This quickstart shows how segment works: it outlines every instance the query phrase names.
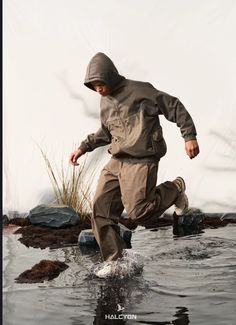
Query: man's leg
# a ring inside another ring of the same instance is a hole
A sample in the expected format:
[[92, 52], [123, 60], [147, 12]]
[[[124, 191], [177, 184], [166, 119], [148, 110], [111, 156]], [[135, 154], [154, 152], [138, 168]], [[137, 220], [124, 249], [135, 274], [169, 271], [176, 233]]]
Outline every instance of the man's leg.
[[129, 216], [137, 221], [140, 225], [144, 225], [152, 219], [160, 216], [167, 209], [175, 203], [179, 195], [179, 192], [176, 186], [173, 182], [168, 181], [156, 186], [158, 166], [156, 163], [138, 163], [136, 164], [124, 163], [122, 169], [121, 168], [120, 182], [122, 197], [122, 201]]
[[124, 241], [120, 236], [120, 232], [118, 224], [119, 219], [123, 211], [124, 207], [121, 200], [120, 186], [118, 176], [120, 172], [120, 162], [112, 158], [107, 165], [103, 169], [100, 176], [94, 199], [93, 205], [92, 228], [101, 251], [102, 256], [106, 261], [115, 260], [122, 256], [122, 250], [126, 247]]

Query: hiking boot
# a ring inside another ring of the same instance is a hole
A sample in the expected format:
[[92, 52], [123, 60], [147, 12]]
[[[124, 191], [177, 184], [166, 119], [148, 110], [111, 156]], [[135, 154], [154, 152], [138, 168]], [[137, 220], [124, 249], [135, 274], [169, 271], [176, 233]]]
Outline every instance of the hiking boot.
[[175, 212], [177, 216], [182, 215], [188, 212], [189, 205], [187, 196], [185, 192], [186, 188], [185, 182], [184, 182], [183, 178], [179, 177], [177, 177], [173, 182], [173, 184], [177, 187], [179, 194], [175, 202]]

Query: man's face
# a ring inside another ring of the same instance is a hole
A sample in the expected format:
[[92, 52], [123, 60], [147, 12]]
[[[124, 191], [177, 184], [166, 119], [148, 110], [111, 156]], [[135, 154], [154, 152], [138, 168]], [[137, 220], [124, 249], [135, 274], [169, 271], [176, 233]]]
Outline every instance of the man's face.
[[105, 96], [109, 95], [111, 91], [110, 90], [108, 86], [106, 85], [101, 81], [93, 81], [95, 82], [91, 82], [92, 86], [94, 87], [95, 91], [99, 93], [100, 95]]

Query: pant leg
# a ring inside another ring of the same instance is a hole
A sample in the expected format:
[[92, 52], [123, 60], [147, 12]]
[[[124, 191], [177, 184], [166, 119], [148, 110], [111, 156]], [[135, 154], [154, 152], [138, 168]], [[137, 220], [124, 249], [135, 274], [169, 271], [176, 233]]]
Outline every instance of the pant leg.
[[93, 204], [92, 227], [96, 239], [99, 245], [103, 259], [108, 261], [111, 260], [115, 260], [122, 256], [122, 251], [126, 246], [123, 240], [120, 236], [120, 230], [118, 224], [119, 219], [124, 209], [121, 198], [120, 186], [118, 176], [120, 172], [120, 162], [112, 158], [107, 165], [102, 169], [95, 195]]
[[156, 186], [158, 167], [158, 163], [138, 163], [136, 164], [124, 163], [120, 176], [120, 182], [122, 197], [122, 201], [127, 212], [130, 218], [134, 219], [141, 225], [145, 226], [146, 223], [151, 221], [151, 219], [159, 217], [167, 209], [174, 204], [179, 194], [177, 188], [172, 182], [168, 181]]

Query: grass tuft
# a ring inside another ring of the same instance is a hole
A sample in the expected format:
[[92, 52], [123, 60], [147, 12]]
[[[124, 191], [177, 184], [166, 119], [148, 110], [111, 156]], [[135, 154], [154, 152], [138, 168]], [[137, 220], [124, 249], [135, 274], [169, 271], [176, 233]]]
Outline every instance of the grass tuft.
[[[62, 160], [61, 162], [60, 170], [59, 168], [53, 166], [45, 152], [40, 148], [43, 158], [46, 164], [47, 171], [56, 197], [57, 204], [67, 205], [73, 208], [76, 212], [80, 214], [82, 220], [89, 219], [91, 215], [92, 209], [91, 189], [96, 170], [96, 164], [92, 166], [92, 171], [90, 171], [91, 164], [87, 164], [87, 156], [79, 166], [72, 166], [68, 164], [65, 168]], [[89, 174], [89, 177], [85, 177]]]

